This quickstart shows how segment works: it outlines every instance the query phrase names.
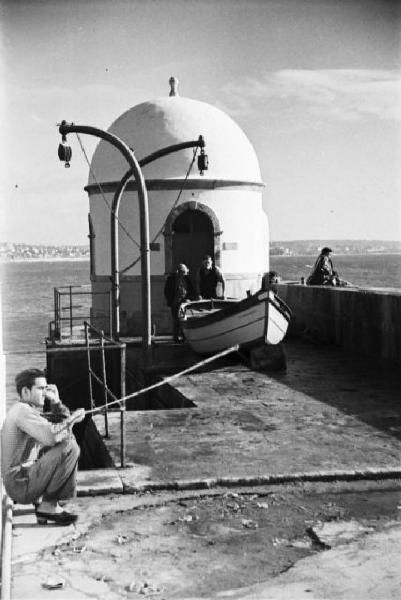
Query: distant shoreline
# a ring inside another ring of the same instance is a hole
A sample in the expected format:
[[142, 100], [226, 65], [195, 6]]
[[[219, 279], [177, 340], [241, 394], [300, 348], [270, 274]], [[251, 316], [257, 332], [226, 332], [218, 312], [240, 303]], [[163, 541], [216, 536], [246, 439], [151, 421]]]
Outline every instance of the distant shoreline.
[[0, 264], [7, 264], [27, 262], [31, 263], [44, 262], [79, 262], [90, 261], [89, 257], [50, 257], [44, 258], [27, 258], [5, 259], [0, 259]]
[[[0, 259], [0, 264], [25, 263], [54, 262], [90, 262], [90, 257], [48, 257], [46, 258], [28, 258]], [[373, 252], [351, 253], [333, 253], [334, 257], [347, 256], [380, 256], [401, 255], [401, 252], [394, 251], [390, 252]], [[270, 259], [280, 258], [287, 259], [298, 257], [315, 259], [318, 254], [274, 254], [270, 255]]]

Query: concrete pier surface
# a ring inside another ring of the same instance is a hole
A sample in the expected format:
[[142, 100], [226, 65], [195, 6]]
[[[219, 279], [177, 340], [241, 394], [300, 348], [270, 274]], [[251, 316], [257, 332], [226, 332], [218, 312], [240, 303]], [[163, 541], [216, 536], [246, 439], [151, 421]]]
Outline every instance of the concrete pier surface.
[[[127, 468], [119, 469], [119, 413], [109, 415], [110, 439], [105, 441], [116, 468], [79, 472], [79, 495], [74, 504], [80, 515], [78, 526], [65, 528], [34, 525], [32, 507], [15, 507], [14, 517], [12, 598], [134, 598], [149, 594], [158, 598], [233, 598], [237, 599], [302, 598], [398, 598], [401, 581], [398, 556], [401, 548], [401, 436], [400, 377], [398, 370], [367, 359], [357, 360], [341, 353], [340, 349], [291, 340], [285, 343], [288, 371], [269, 374], [253, 371], [235, 357], [201, 372], [187, 375], [170, 384], [195, 406], [161, 411], [131, 411], [127, 413]], [[41, 587], [51, 578], [62, 582], [62, 589], [52, 590]], [[335, 542], [320, 527], [336, 525]], [[100, 433], [104, 430], [101, 416], [95, 418]]]
[[[154, 489], [178, 481], [185, 482], [222, 479], [233, 480], [254, 479], [283, 474], [292, 476], [305, 473], [362, 471], [370, 468], [388, 470], [400, 468], [401, 445], [400, 376], [396, 370], [380, 368], [378, 364], [367, 359], [358, 361], [344, 355], [333, 346], [323, 347], [293, 340], [285, 345], [288, 367], [285, 373], [269, 374], [252, 371], [234, 356], [219, 368], [212, 364], [208, 371], [184, 376], [170, 384], [196, 407], [163, 411], [127, 412], [127, 460], [136, 464], [135, 468], [121, 471], [120, 475], [125, 489], [144, 489], [151, 481]], [[113, 413], [109, 420], [111, 439], [105, 442], [117, 466], [119, 462], [119, 413]], [[95, 419], [101, 432], [102, 416]]]

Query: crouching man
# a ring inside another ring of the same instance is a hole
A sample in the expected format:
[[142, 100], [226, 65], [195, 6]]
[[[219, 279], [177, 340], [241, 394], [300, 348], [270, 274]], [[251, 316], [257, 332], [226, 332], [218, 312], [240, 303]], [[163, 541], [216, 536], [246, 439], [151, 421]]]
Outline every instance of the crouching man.
[[[8, 412], [3, 425], [1, 439], [1, 468], [3, 480], [7, 493], [13, 501], [23, 504], [34, 504], [38, 524], [45, 524], [50, 521], [59, 525], [68, 525], [77, 521], [77, 515], [63, 510], [58, 501], [67, 501], [76, 495], [76, 474], [79, 455], [80, 451], [72, 431], [73, 424], [83, 420], [85, 414], [84, 409], [79, 409], [70, 415], [68, 409], [61, 403], [56, 385], [47, 385], [45, 373], [38, 369], [29, 369], [21, 372], [14, 378], [19, 399]], [[50, 403], [49, 419], [42, 415], [45, 399]]]

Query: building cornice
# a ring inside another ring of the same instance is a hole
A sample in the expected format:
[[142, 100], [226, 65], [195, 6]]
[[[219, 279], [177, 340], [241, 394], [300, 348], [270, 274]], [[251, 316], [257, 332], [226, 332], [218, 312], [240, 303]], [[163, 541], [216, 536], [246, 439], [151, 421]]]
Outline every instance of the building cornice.
[[[181, 190], [183, 187], [188, 190], [234, 189], [249, 190], [249, 191], [260, 190], [266, 186], [263, 182], [242, 181], [236, 180], [212, 179], [184, 179], [178, 178], [176, 179], [152, 179], [146, 180], [146, 187], [148, 191], [153, 190]], [[84, 189], [90, 195], [94, 195], [104, 193], [114, 193], [120, 181], [109, 181], [107, 182], [95, 183], [85, 186]], [[135, 180], [130, 180], [126, 187], [126, 191], [137, 191], [137, 186]]]

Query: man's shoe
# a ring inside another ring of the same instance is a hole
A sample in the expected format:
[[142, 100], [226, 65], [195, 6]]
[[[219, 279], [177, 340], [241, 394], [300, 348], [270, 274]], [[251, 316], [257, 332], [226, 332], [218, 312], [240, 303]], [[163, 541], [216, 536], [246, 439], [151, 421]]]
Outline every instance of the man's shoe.
[[54, 522], [57, 525], [67, 526], [76, 522], [78, 518], [78, 515], [64, 511], [57, 513], [51, 513], [41, 512], [36, 510], [37, 523], [43, 525], [47, 524], [48, 521]]

